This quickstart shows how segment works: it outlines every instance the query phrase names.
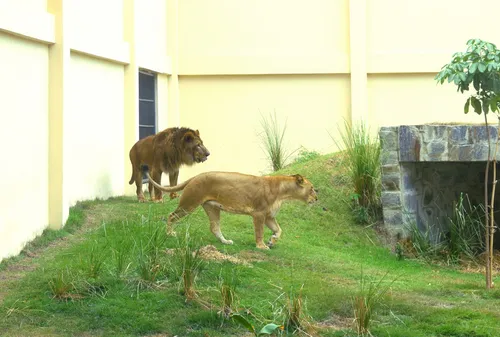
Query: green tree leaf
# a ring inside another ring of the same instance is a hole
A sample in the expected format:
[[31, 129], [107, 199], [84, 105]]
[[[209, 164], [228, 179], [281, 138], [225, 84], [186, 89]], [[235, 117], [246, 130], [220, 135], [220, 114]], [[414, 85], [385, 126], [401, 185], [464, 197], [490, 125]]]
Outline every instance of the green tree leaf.
[[472, 96], [469, 98], [471, 99], [471, 103], [474, 109], [474, 111], [478, 114], [482, 114], [481, 103], [476, 97]]
[[498, 109], [498, 107], [497, 102], [498, 104], [496, 97], [492, 97], [494, 98], [491, 98], [489, 104], [490, 102], [490, 109], [492, 112], [496, 112]]
[[466, 115], [469, 111], [471, 99], [471, 97], [469, 97], [466, 102], [464, 108], [464, 112]]
[[489, 106], [490, 108], [489, 100], [487, 98], [483, 98], [482, 103], [482, 110], [486, 115], [489, 111]]
[[483, 63], [479, 63], [478, 66], [479, 71], [482, 73], [484, 73], [484, 72], [486, 69], [486, 65]]
[[249, 331], [255, 334], [256, 336], [256, 332], [253, 325], [245, 318], [242, 315], [238, 314], [232, 314], [231, 317], [233, 319], [241, 325], [243, 326]]
[[280, 328], [280, 325], [277, 325], [273, 323], [270, 323], [263, 327], [258, 334], [258, 336], [265, 335], [270, 335], [276, 331], [276, 329]]
[[469, 73], [474, 74], [476, 71], [478, 66], [477, 63], [472, 63], [469, 68]]

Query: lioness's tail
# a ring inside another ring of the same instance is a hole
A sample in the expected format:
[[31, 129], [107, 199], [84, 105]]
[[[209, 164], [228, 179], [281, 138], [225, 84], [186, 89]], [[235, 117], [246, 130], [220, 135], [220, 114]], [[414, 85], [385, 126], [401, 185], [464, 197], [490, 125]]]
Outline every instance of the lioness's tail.
[[158, 183], [153, 180], [149, 174], [149, 169], [147, 165], [143, 165], [142, 168], [142, 172], [145, 173], [150, 183], [151, 183], [157, 188], [165, 192], [175, 192], [183, 190], [186, 186], [193, 178], [191, 178], [178, 185], [170, 187], [164, 186], [159, 185]]

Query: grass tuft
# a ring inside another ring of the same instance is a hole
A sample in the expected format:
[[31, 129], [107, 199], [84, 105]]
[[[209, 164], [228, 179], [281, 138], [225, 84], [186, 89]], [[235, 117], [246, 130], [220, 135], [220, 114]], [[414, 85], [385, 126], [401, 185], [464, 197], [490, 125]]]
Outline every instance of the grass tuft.
[[174, 265], [178, 275], [180, 276], [182, 288], [182, 292], [188, 302], [197, 298], [197, 293], [195, 283], [196, 283], [196, 279], [205, 266], [205, 263], [199, 254], [200, 244], [196, 237], [191, 236], [188, 225], [185, 231], [185, 234], [178, 239], [176, 248], [174, 252]]
[[353, 212], [358, 222], [365, 223], [371, 221], [380, 219], [382, 210], [380, 197], [381, 193], [380, 159], [381, 151], [380, 143], [377, 137], [371, 137], [369, 130], [363, 123], [352, 125], [345, 121], [343, 130], [339, 130], [341, 137], [341, 144], [339, 144], [331, 137], [337, 144], [338, 147], [344, 149], [344, 154], [343, 163], [348, 173], [353, 191], [351, 198], [353, 205]]
[[282, 128], [279, 124], [276, 116], [276, 112], [267, 118], [261, 115], [261, 125], [262, 131], [259, 137], [261, 141], [262, 147], [270, 163], [270, 165], [273, 171], [277, 171], [285, 167], [289, 158], [296, 151], [290, 152], [288, 151], [284, 143], [284, 139], [286, 130], [286, 122]]
[[361, 269], [361, 273], [358, 292], [353, 296], [352, 300], [354, 312], [354, 322], [358, 335], [371, 335], [369, 328], [372, 322], [375, 311], [382, 303], [385, 295], [388, 291], [395, 280], [386, 284], [383, 283], [389, 272], [386, 272], [377, 282], [373, 282], [367, 279], [366, 275], [363, 274], [363, 269]]

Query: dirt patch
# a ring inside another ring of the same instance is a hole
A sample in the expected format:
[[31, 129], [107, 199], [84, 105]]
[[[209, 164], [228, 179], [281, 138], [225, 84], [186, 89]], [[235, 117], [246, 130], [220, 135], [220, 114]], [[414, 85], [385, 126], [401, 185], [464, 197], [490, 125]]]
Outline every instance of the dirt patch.
[[354, 321], [353, 318], [349, 318], [340, 316], [333, 314], [335, 315], [333, 315], [327, 319], [322, 321], [315, 324], [316, 327], [320, 329], [342, 330], [352, 329]]
[[208, 246], [204, 246], [199, 249], [199, 253], [202, 258], [207, 260], [218, 261], [228, 261], [232, 263], [239, 264], [248, 265], [249, 263], [245, 260], [241, 259], [237, 257], [226, 254], [219, 252], [215, 246], [211, 245], [206, 245]]
[[[207, 245], [200, 248], [198, 252], [201, 258], [205, 260], [212, 261], [227, 261], [235, 264], [239, 264], [252, 267], [251, 266], [250, 262], [262, 261], [262, 257], [257, 257], [256, 254], [240, 254], [240, 256], [234, 256], [227, 254], [218, 251], [216, 247], [212, 245]], [[174, 253], [176, 249], [167, 249], [166, 253], [170, 255]]]

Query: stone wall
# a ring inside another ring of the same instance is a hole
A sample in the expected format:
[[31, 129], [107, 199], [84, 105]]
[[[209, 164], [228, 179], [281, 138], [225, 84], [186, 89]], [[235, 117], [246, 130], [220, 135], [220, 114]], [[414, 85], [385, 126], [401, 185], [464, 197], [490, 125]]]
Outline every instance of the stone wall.
[[[479, 125], [418, 125], [414, 126], [382, 127], [379, 132], [382, 148], [381, 160], [382, 184], [382, 199], [384, 223], [389, 232], [404, 232], [404, 223], [415, 222], [422, 231], [430, 225], [435, 229], [434, 238], [445, 230], [446, 219], [452, 214], [453, 204], [460, 196], [460, 192], [467, 193], [472, 203], [484, 203], [483, 192], [485, 165], [488, 155], [488, 140], [486, 127]], [[497, 128], [490, 125], [491, 153], [494, 154], [494, 146], [497, 136]], [[496, 158], [500, 161], [500, 150]]]

